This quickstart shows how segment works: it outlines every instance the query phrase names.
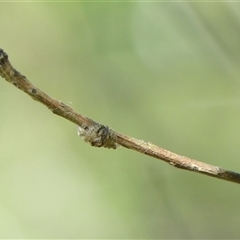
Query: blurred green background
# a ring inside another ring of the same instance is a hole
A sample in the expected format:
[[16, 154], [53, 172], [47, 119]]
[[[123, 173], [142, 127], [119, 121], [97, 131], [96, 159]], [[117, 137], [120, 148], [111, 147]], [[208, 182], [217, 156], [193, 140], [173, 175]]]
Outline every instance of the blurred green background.
[[[127, 2], [44, 3], [0, 3], [0, 45], [8, 54], [12, 65], [38, 87], [53, 97], [64, 102], [82, 114], [125, 134], [154, 143], [173, 152], [231, 170], [240, 172], [240, 141], [240, 3], [221, 2], [217, 3], [155, 3]], [[73, 124], [53, 114], [44, 106], [34, 101], [1, 78], [0, 113], [0, 238], [209, 238], [239, 238], [240, 232], [238, 225], [240, 218], [239, 204], [240, 200], [239, 185], [174, 168], [163, 162], [123, 148], [115, 150], [93, 148], [78, 137]]]

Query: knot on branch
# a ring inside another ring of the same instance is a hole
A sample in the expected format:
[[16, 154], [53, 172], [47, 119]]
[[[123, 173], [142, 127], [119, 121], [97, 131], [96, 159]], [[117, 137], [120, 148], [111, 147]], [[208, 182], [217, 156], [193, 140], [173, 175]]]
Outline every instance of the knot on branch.
[[118, 145], [116, 142], [116, 133], [107, 126], [105, 126], [101, 124], [96, 123], [90, 126], [85, 125], [79, 126], [77, 128], [77, 132], [79, 136], [81, 136], [84, 141], [90, 143], [92, 146], [99, 147], [111, 148], [116, 149]]

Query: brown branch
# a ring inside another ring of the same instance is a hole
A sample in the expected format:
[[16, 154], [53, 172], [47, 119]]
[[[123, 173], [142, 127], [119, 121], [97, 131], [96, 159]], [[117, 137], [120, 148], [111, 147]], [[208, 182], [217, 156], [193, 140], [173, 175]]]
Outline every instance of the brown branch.
[[130, 137], [114, 131], [110, 129], [106, 126], [98, 123], [89, 118], [83, 116], [62, 102], [54, 99], [36, 87], [24, 76], [13, 68], [9, 61], [6, 53], [0, 48], [0, 75], [9, 82], [29, 95], [35, 100], [40, 102], [50, 109], [54, 113], [78, 125], [78, 133], [85, 141], [90, 143], [93, 146], [111, 148], [116, 149], [118, 145], [125, 147], [164, 161], [175, 167], [204, 174], [213, 177], [237, 183], [240, 183], [240, 174], [215, 166], [208, 164], [183, 156], [171, 152], [161, 148], [149, 142], [147, 142]]

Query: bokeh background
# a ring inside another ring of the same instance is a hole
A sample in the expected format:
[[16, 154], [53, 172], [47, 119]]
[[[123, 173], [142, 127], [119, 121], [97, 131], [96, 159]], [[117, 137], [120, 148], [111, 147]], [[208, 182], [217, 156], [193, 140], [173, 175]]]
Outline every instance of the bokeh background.
[[[122, 133], [153, 143], [176, 153], [238, 172], [240, 171], [240, 66], [240, 3], [222, 2], [214, 3], [114, 2], [88, 2], [0, 3], [0, 45], [8, 54], [12, 65], [38, 87], [53, 97], [64, 102], [79, 112]], [[115, 150], [93, 148], [78, 137], [73, 124], [53, 114], [44, 106], [34, 101], [1, 78], [0, 110], [0, 238], [187, 238], [239, 238], [240, 203], [240, 188], [236, 184], [177, 169], [163, 162], [123, 148]]]

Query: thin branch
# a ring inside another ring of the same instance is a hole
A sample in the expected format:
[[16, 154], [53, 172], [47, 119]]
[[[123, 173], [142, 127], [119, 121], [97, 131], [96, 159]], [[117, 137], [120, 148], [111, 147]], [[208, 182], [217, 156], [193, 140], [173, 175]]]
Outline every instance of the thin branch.
[[78, 133], [85, 141], [90, 143], [93, 146], [111, 148], [115, 149], [120, 145], [126, 148], [134, 150], [147, 155], [164, 161], [175, 167], [207, 175], [213, 177], [233, 182], [240, 184], [240, 174], [235, 172], [229, 171], [222, 168], [205, 163], [183, 156], [171, 152], [161, 148], [151, 143], [136, 139], [122, 134], [112, 130], [109, 127], [96, 122], [89, 118], [83, 116], [75, 111], [66, 104], [51, 97], [36, 87], [24, 76], [12, 67], [5, 52], [0, 48], [0, 74], [4, 79], [29, 95], [35, 100], [40, 102], [50, 109], [54, 113], [78, 125]]

